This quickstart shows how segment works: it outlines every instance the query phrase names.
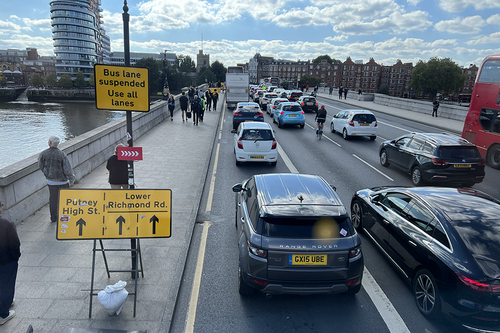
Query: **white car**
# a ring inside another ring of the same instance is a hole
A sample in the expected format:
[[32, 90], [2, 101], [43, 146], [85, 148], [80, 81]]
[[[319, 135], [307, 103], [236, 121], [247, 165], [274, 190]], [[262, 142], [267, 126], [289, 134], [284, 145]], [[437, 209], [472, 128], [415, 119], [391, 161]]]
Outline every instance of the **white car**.
[[278, 107], [280, 103], [284, 102], [288, 102], [288, 99], [284, 98], [273, 98], [268, 105], [266, 112], [270, 115], [273, 116], [274, 110]]
[[266, 110], [267, 112], [268, 103], [274, 98], [278, 98], [278, 96], [276, 93], [270, 92], [265, 92], [260, 98], [260, 103], [259, 103], [262, 110]]
[[243, 162], [270, 162], [272, 166], [276, 166], [278, 155], [277, 142], [272, 128], [270, 124], [263, 122], [243, 122], [242, 121], [235, 132], [234, 139], [234, 150], [236, 162], [236, 166]]
[[347, 139], [352, 136], [368, 136], [372, 140], [376, 140], [378, 129], [378, 123], [373, 113], [367, 110], [344, 110], [334, 115], [330, 125], [330, 129], [332, 133], [338, 132], [342, 134], [344, 139]]

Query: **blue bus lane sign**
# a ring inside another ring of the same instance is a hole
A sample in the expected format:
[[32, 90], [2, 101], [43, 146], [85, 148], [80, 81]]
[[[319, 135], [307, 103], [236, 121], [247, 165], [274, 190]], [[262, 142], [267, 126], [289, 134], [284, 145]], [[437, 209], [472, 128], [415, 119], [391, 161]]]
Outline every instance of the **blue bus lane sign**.
[[134, 190], [68, 189], [61, 189], [59, 193], [59, 217], [56, 238], [62, 240], [105, 239], [130, 238], [167, 238], [171, 236], [171, 190], [146, 189]]

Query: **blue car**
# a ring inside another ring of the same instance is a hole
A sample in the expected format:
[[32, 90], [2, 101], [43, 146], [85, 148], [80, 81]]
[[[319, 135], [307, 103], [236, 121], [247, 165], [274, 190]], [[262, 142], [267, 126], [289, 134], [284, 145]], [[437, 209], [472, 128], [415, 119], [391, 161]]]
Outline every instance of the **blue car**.
[[233, 113], [233, 130], [236, 130], [241, 122], [254, 121], [259, 121], [263, 122], [264, 120], [263, 112], [261, 111], [260, 107], [257, 103], [251, 102], [241, 102], [237, 104], [236, 110]]
[[273, 110], [273, 122], [278, 124], [279, 129], [284, 125], [298, 125], [303, 129], [305, 125], [305, 118], [304, 113], [299, 103], [295, 102], [285, 102], [280, 104], [279, 104], [277, 108]]

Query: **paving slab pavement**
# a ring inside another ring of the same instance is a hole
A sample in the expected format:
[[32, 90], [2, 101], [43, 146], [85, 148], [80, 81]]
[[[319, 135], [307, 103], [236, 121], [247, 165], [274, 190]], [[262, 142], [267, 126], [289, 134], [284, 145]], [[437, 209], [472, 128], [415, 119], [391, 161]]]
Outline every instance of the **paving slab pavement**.
[[[144, 278], [138, 278], [137, 309], [133, 318], [133, 296], [129, 296], [120, 316], [110, 316], [98, 302], [97, 297], [93, 297], [92, 318], [89, 319], [89, 311], [93, 240], [56, 240], [56, 224], [50, 222], [49, 206], [45, 206], [19, 224], [17, 228], [21, 243], [21, 256], [16, 284], [15, 303], [12, 309], [16, 310], [16, 317], [0, 327], [0, 333], [25, 333], [31, 324], [36, 333], [62, 333], [67, 327], [125, 330], [145, 330], [149, 333], [168, 332], [171, 321], [205, 181], [224, 101], [221, 97], [217, 112], [205, 112], [205, 120], [194, 127], [192, 120], [182, 123], [180, 111], [174, 114], [174, 121], [166, 120], [135, 141], [133, 146], [142, 147], [144, 160], [134, 163], [134, 174], [138, 189], [172, 189], [172, 234], [171, 238], [141, 239], [140, 243], [144, 268]], [[134, 292], [134, 281], [129, 273], [112, 273], [108, 280], [101, 252], [97, 253], [94, 288], [97, 292], [121, 280], [127, 282], [127, 292]], [[108, 174], [104, 163], [91, 173], [80, 180], [73, 188], [80, 189], [109, 189]], [[131, 270], [130, 252], [106, 252], [110, 270]], [[130, 249], [130, 240], [126, 239], [103, 240], [105, 248]]]

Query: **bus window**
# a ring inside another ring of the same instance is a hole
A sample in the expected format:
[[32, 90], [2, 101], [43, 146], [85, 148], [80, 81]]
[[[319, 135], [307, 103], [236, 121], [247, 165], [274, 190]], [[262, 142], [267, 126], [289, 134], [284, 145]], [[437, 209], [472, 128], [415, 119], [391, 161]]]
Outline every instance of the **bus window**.
[[495, 116], [496, 111], [489, 109], [482, 109], [481, 111], [479, 120], [481, 125], [482, 129], [486, 131], [490, 131], [491, 127], [491, 125]]
[[483, 65], [479, 76], [477, 82], [490, 83], [500, 83], [500, 59], [493, 59], [486, 61]]

